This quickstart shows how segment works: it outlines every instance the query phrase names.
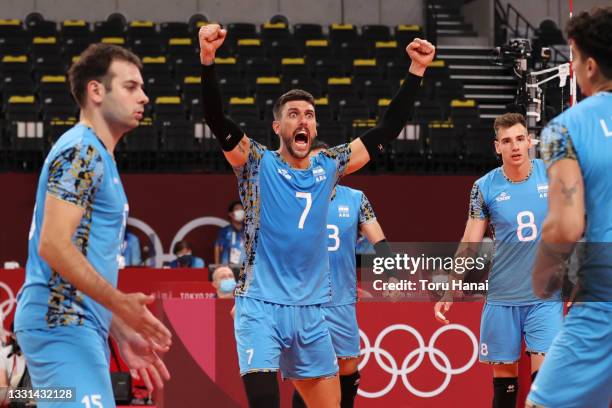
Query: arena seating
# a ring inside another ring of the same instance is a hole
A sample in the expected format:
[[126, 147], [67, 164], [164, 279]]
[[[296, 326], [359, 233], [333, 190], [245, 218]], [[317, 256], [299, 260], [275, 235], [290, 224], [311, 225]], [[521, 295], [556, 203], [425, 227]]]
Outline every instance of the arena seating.
[[[65, 72], [89, 43], [98, 42], [121, 45], [130, 49], [142, 58], [145, 89], [150, 99], [141, 126], [117, 145], [117, 159], [124, 169], [138, 171], [190, 171], [194, 168], [205, 171], [227, 170], [227, 166], [214, 163], [211, 168], [204, 165], [222, 159], [208, 129], [202, 123], [197, 32], [203, 21], [190, 25], [186, 23], [141, 21], [122, 22], [121, 18], [92, 23], [82, 20], [57, 22], [37, 20], [26, 26], [21, 20], [0, 20], [0, 94], [3, 101], [0, 128], [0, 170], [37, 170], [52, 143], [78, 119], [78, 109], [69, 92]], [[278, 146], [278, 141], [271, 131], [271, 106], [280, 94], [294, 87], [306, 89], [316, 97], [321, 136], [334, 144], [349, 141], [374, 125], [407, 71], [409, 62], [404, 49], [407, 42], [423, 34], [417, 25], [399, 26], [335, 24], [325, 27], [315, 24], [266, 23], [258, 25], [237, 22], [227, 24], [228, 36], [216, 59], [226, 112], [237, 122], [242, 123], [250, 136], [270, 146]], [[471, 164], [493, 160], [492, 152], [474, 148], [472, 130], [481, 125], [478, 106], [474, 100], [466, 100], [462, 81], [450, 78], [448, 66], [444, 60], [438, 59], [430, 66], [415, 108], [416, 140], [399, 139], [389, 153], [395, 170], [412, 170], [397, 164], [409, 161], [396, 157], [408, 154], [412, 156], [461, 158], [468, 153], [472, 159]]]

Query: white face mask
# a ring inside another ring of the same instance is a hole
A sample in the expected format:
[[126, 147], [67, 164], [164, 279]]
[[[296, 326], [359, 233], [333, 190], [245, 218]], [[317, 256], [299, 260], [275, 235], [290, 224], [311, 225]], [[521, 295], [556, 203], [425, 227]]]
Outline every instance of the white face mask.
[[244, 220], [245, 216], [245, 211], [243, 210], [235, 210], [233, 213], [235, 221], [240, 222], [241, 222]]
[[435, 283], [447, 283], [448, 281], [448, 275], [443, 275], [437, 274], [439, 275], [433, 275], [431, 281]]

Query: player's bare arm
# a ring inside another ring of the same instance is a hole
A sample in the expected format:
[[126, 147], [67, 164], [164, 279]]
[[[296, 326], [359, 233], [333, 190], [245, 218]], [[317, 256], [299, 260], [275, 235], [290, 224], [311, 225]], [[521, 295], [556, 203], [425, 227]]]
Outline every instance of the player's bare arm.
[[351, 142], [351, 157], [344, 175], [351, 174], [365, 165], [376, 152], [383, 150], [386, 145], [397, 137], [406, 123], [412, 116], [414, 101], [419, 86], [426, 69], [435, 56], [435, 47], [426, 40], [415, 38], [405, 49], [412, 61], [409, 70], [409, 74], [400, 88], [393, 98], [388, 108], [375, 128], [370, 130]]
[[385, 240], [385, 236], [381, 226], [377, 220], [373, 220], [375, 221], [360, 224], [359, 226], [361, 234], [365, 236], [372, 245], [375, 245], [381, 241]]
[[199, 32], [200, 56], [202, 67], [202, 100], [205, 120], [221, 146], [228, 162], [234, 167], [243, 166], [247, 161], [250, 144], [249, 139], [239, 126], [224, 115], [221, 96], [214, 65], [216, 51], [223, 43], [227, 34], [226, 30], [221, 28], [218, 24], [210, 24], [202, 27]]
[[549, 210], [542, 228], [542, 241], [539, 247], [532, 279], [534, 291], [538, 297], [549, 297], [562, 286], [562, 275], [560, 265], [570, 256], [574, 245], [581, 237], [584, 231], [585, 225], [584, 185], [581, 171], [578, 162], [573, 159], [562, 159], [553, 164], [548, 170], [549, 180], [549, 190], [548, 194]]
[[[456, 257], [468, 251], [477, 251], [478, 248], [473, 248], [473, 245], [481, 242], [484, 237], [488, 227], [488, 219], [480, 219], [469, 217], [467, 221], [463, 236], [456, 252]], [[441, 299], [434, 305], [434, 315], [436, 320], [441, 323], [448, 324], [449, 322], [445, 315], [445, 313], [449, 311], [452, 305], [454, 296], [452, 291], [447, 291]], [[453, 280], [461, 280], [462, 278], [454, 274], [450, 274], [449, 278]]]
[[98, 273], [72, 242], [72, 238], [84, 214], [85, 209], [57, 198], [51, 194], [47, 194], [45, 202], [44, 216], [39, 245], [39, 254], [49, 265], [53, 270], [58, 272], [75, 287], [120, 317], [131, 327], [145, 338], [163, 346], [169, 346], [171, 341], [171, 335], [167, 328], [147, 310], [146, 305], [153, 302], [154, 298], [141, 293], [125, 294], [116, 289]]

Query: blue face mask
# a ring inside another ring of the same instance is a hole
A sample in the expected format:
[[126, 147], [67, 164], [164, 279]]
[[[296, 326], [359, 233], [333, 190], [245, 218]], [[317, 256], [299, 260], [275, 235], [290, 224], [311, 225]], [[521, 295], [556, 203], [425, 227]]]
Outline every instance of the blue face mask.
[[194, 257], [190, 254], [186, 254], [188, 255], [183, 255], [177, 258], [178, 265], [182, 267], [190, 267], [192, 262], [192, 257]]
[[219, 290], [224, 293], [230, 293], [234, 290], [236, 285], [236, 281], [234, 279], [228, 278], [229, 279], [225, 279], [221, 280], [219, 287]]

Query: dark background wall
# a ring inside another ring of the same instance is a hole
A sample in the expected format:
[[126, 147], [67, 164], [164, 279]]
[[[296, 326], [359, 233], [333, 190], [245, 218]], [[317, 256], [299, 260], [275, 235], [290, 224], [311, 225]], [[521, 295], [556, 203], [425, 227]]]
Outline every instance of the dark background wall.
[[[397, 242], [457, 241], [461, 235], [466, 221], [469, 190], [476, 177], [466, 176], [450, 176], [352, 175], [343, 180], [343, 184], [363, 190], [372, 203], [378, 218], [389, 240]], [[130, 216], [145, 222], [153, 228], [161, 240], [165, 253], [169, 253], [172, 240], [181, 227], [196, 218], [207, 216], [226, 218], [227, 204], [238, 197], [236, 180], [233, 175], [126, 174], [122, 178], [130, 206]], [[24, 265], [27, 255], [27, 240], [34, 204], [37, 174], [6, 173], [0, 175], [0, 183], [2, 194], [0, 201], [0, 264], [13, 259]], [[217, 227], [207, 226], [192, 231], [186, 238], [193, 243], [196, 254], [202, 255], [208, 262], [212, 262], [212, 244], [217, 234]]]

